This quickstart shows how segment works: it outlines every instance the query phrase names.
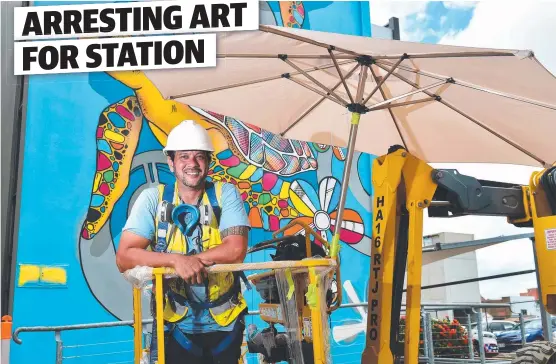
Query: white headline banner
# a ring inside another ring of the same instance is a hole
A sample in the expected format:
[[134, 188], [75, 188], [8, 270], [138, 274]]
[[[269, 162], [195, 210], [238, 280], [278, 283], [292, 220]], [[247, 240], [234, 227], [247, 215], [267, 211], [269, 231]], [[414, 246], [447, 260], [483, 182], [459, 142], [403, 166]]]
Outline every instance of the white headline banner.
[[216, 34], [190, 34], [185, 35], [92, 39], [21, 42], [15, 42], [14, 68], [15, 75], [23, 75], [84, 72], [139, 70], [158, 69], [212, 67], [216, 66]]
[[167, 34], [200, 33], [231, 31], [256, 30], [259, 26], [259, 0], [228, 1], [210, 0], [189, 0], [185, 1], [150, 1], [48, 6], [18, 7], [14, 9], [14, 41], [24, 40], [103, 37], [110, 36], [121, 36]]

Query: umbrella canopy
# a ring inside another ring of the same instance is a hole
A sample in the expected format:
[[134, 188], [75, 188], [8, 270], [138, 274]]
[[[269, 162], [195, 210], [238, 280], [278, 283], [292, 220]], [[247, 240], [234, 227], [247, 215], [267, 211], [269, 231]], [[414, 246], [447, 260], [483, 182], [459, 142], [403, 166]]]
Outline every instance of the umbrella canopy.
[[[505, 163], [547, 167], [556, 161], [554, 138], [556, 130], [556, 80], [535, 58], [531, 51], [480, 49], [404, 42], [261, 25], [259, 31], [220, 33], [217, 37], [217, 64], [216, 68], [151, 71], [146, 74], [165, 97], [241, 120], [287, 138], [348, 148], [335, 226], [343, 226], [343, 215], [354, 150], [382, 156], [392, 145], [402, 145], [414, 156], [427, 162], [466, 162]], [[336, 258], [339, 248], [340, 228], [333, 235], [330, 256]]]
[[[546, 167], [556, 161], [554, 137], [556, 130], [556, 78], [541, 65], [530, 51], [485, 49], [414, 43], [269, 26], [261, 26], [259, 31], [220, 33], [217, 37], [217, 68], [187, 69], [145, 72], [165, 97], [230, 116], [288, 138], [344, 147], [348, 144], [350, 132], [350, 104], [364, 104], [353, 149], [376, 155], [384, 154], [391, 145], [404, 145], [410, 153], [427, 162], [505, 163]], [[359, 82], [361, 99], [357, 99]]]

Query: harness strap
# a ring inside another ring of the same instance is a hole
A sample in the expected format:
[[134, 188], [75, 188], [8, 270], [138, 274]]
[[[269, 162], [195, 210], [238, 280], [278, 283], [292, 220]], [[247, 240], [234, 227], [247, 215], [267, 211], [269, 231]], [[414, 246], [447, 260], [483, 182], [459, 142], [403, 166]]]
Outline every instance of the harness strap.
[[217, 221], [217, 224], [220, 225], [221, 213], [222, 213], [221, 208], [216, 195], [215, 186], [213, 182], [207, 182], [206, 185], [205, 191], [206, 191], [209, 202], [212, 208]]
[[[154, 249], [157, 252], [162, 252], [166, 249], [167, 245], [167, 240], [168, 222], [159, 220], [158, 222], [157, 235], [157, 242]], [[174, 186], [170, 184], [164, 186], [162, 198], [163, 201], [167, 201], [171, 203], [173, 202]]]
[[[242, 327], [239, 322], [240, 317], [237, 318], [239, 319], [235, 322], [234, 327], [215, 347], [211, 349], [212, 354], [216, 356], [225, 351], [242, 331], [241, 329]], [[202, 356], [203, 352], [202, 348], [190, 340], [180, 329], [176, 327], [172, 332], [174, 339], [185, 349], [193, 354], [198, 357]]]
[[200, 357], [204, 354], [202, 348], [197, 345], [187, 338], [187, 337], [179, 328], [175, 328], [172, 332], [172, 334], [174, 338], [184, 349], [198, 357]]
[[[221, 215], [222, 210], [221, 209], [220, 204], [216, 195], [215, 186], [213, 182], [206, 182], [206, 192], [211, 206], [214, 214], [217, 220], [218, 225], [220, 225]], [[252, 287], [247, 278], [245, 272], [242, 271], [238, 272], [232, 272], [236, 281], [239, 277], [243, 281], [247, 289], [251, 290]], [[236, 290], [241, 291], [240, 285], [237, 286], [239, 287], [235, 287]], [[234, 291], [234, 288], [230, 289]]]
[[216, 356], [217, 355], [226, 350], [231, 344], [234, 341], [238, 334], [241, 334], [243, 330], [241, 330], [242, 326], [240, 325], [240, 321], [241, 317], [238, 317], [237, 321], [235, 323], [233, 330], [221, 340], [217, 346], [211, 349], [212, 354]]

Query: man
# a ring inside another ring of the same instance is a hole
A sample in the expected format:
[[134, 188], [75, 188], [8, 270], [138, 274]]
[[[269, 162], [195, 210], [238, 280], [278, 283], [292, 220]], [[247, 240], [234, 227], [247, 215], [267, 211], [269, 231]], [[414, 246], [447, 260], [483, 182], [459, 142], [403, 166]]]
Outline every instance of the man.
[[[207, 131], [201, 126], [190, 120], [184, 120], [169, 133], [164, 151], [170, 170], [176, 177], [176, 185], [152, 187], [141, 193], [134, 205], [121, 235], [116, 261], [121, 273], [136, 266], [172, 267], [180, 278], [166, 280], [164, 285], [165, 351], [167, 364], [190, 363], [237, 363], [240, 357], [245, 326], [244, 316], [247, 311], [247, 304], [241, 293], [238, 273], [207, 274], [205, 267], [214, 264], [241, 263], [245, 258], [250, 224], [240, 195], [235, 185], [227, 183], [210, 183], [206, 181], [213, 146]], [[168, 221], [173, 211], [164, 210], [162, 200], [177, 206], [184, 204], [196, 206], [200, 215], [200, 220], [189, 232], [176, 221]], [[153, 326], [150, 362], [155, 363], [157, 356], [155, 324]]]

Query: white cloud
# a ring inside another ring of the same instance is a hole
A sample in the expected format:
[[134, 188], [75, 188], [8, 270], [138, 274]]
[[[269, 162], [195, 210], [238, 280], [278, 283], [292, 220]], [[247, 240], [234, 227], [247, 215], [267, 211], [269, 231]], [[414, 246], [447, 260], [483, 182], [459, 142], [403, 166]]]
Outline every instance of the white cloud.
[[533, 50], [538, 60], [552, 73], [556, 75], [556, 54], [554, 50], [554, 35], [556, 31], [556, 24], [553, 20], [556, 9], [556, 2], [548, 1], [532, 1], [520, 2], [518, 6], [512, 6], [505, 2], [493, 1], [483, 1], [476, 4], [474, 15], [466, 29], [456, 34], [447, 34], [438, 43], [445, 44], [480, 47]]
[[370, 0], [370, 15], [371, 23], [381, 26], [386, 25], [391, 17], [397, 17], [400, 22], [400, 36], [402, 40], [410, 41], [414, 41], [422, 39], [425, 29], [413, 28], [416, 30], [408, 31], [412, 28], [412, 24], [409, 21], [408, 17], [411, 15], [421, 16], [426, 18], [426, 14], [425, 12], [428, 1], [412, 1]]
[[391, 17], [396, 17], [400, 19], [400, 25], [404, 25], [402, 23], [407, 16], [414, 14], [422, 13], [425, 11], [428, 1], [410, 1], [370, 0], [370, 15], [372, 23], [378, 25], [385, 25]]
[[441, 16], [440, 20], [440, 24], [441, 26], [444, 25], [445, 21], [446, 23], [447, 17], [448, 16]]
[[444, 1], [443, 3], [446, 8], [459, 9], [468, 9], [473, 7], [476, 6], [477, 2], [475, 1]]

